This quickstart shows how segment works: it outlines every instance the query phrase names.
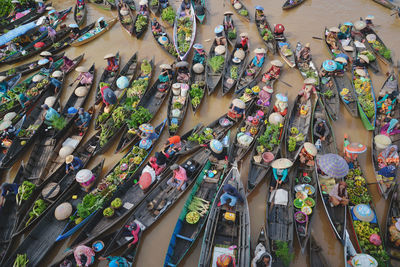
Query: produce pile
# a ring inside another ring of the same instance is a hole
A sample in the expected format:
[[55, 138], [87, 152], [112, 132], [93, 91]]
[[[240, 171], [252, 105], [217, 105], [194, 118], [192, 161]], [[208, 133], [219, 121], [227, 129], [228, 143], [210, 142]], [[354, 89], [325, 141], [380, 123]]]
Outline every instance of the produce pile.
[[207, 143], [213, 139], [214, 139], [214, 136], [213, 129], [209, 128], [206, 128], [199, 133], [194, 133], [190, 136], [188, 137], [188, 141], [197, 143], [198, 144], [203, 144], [207, 142]]
[[190, 17], [182, 17], [184, 18], [179, 18], [177, 21], [177, 46], [178, 46], [177, 50], [178, 50], [180, 54], [184, 54], [190, 49], [190, 45], [193, 33], [192, 30], [193, 22]]
[[172, 7], [170, 6], [168, 6], [168, 7], [162, 10], [162, 12], [161, 16], [162, 20], [166, 22], [171, 25], [173, 25], [175, 18], [176, 14]]
[[172, 109], [170, 113], [171, 119], [172, 117], [171, 123], [169, 127], [169, 131], [171, 132], [175, 132], [178, 130], [179, 126], [179, 120], [184, 113], [185, 112], [184, 110], [186, 105], [185, 104], [187, 100], [187, 96], [182, 96], [178, 95], [180, 96], [173, 96], [172, 101]]
[[152, 118], [153, 116], [148, 109], [145, 108], [140, 106], [132, 113], [130, 117], [127, 121], [127, 125], [128, 125], [130, 129], [138, 129], [141, 124], [149, 122]]
[[230, 70], [230, 76], [233, 80], [237, 80], [238, 78], [238, 66], [232, 66]]
[[147, 26], [148, 22], [148, 17], [141, 14], [138, 14], [137, 17], [135, 24], [135, 28], [137, 33], [139, 33], [143, 31]]
[[248, 88], [247, 87], [244, 91], [243, 95], [242, 96], [241, 95], [239, 99], [246, 103], [247, 103], [253, 99], [258, 95], [254, 93], [252, 89]]
[[266, 128], [264, 132], [257, 140], [258, 144], [257, 149], [256, 147], [258, 153], [261, 154], [265, 152], [271, 152], [277, 148], [280, 144], [281, 138], [282, 138], [282, 134], [283, 124], [274, 124], [270, 123], [266, 120], [265, 122], [266, 126]]
[[372, 62], [376, 60], [376, 56], [375, 58], [374, 54], [367, 50], [365, 50], [360, 53], [361, 54], [367, 56], [369, 60], [369, 62]]
[[292, 127], [290, 130], [290, 134], [288, 144], [288, 148], [289, 152], [291, 152], [295, 151], [297, 144], [298, 143], [304, 141], [305, 137], [303, 133], [300, 133], [298, 129], [296, 127]]
[[216, 55], [218, 56], [214, 56], [207, 61], [207, 63], [211, 69], [214, 73], [221, 72], [224, 64], [225, 59], [224, 56], [220, 55]]
[[261, 31], [261, 35], [264, 41], [268, 42], [269, 41], [273, 40], [274, 38], [274, 37], [271, 31], [267, 28], [263, 28]]
[[21, 129], [19, 133], [18, 132], [18, 137], [22, 139], [29, 139], [36, 131], [39, 127], [41, 125], [31, 125], [26, 129]]
[[229, 32], [228, 30], [227, 36], [229, 40], [234, 40], [232, 41], [236, 40], [237, 36], [237, 33], [236, 28], [232, 29], [233, 28], [229, 28]]
[[351, 205], [365, 204], [369, 204], [372, 200], [372, 198], [368, 191], [365, 178], [361, 176], [362, 174], [361, 169], [357, 168], [358, 169], [351, 169], [346, 177], [346, 181], [348, 188], [347, 187], [349, 198], [349, 202], [350, 200]]
[[36, 187], [36, 185], [28, 181], [24, 181], [22, 184], [22, 185], [19, 186], [17, 195], [16, 196], [16, 201], [17, 205], [21, 206], [22, 201], [27, 200], [29, 199]]
[[209, 210], [210, 206], [210, 202], [201, 198], [194, 196], [189, 206], [188, 207], [188, 212], [186, 216], [186, 221], [190, 224], [195, 224], [199, 221], [201, 217], [205, 216]]
[[16, 260], [15, 261], [13, 265], [13, 267], [26, 267], [29, 261], [26, 254], [17, 254]]
[[369, 42], [372, 46], [375, 51], [376, 51], [385, 58], [389, 60], [391, 59], [391, 50], [386, 48], [382, 43], [377, 40], [373, 40], [375, 41], [369, 41]]
[[45, 211], [48, 206], [48, 205], [43, 199], [39, 199], [35, 201], [34, 206], [32, 209], [33, 210], [29, 212], [29, 216], [30, 216], [28, 220], [25, 225], [26, 226], [28, 226], [31, 221], [37, 218]]
[[355, 76], [354, 81], [354, 85], [357, 95], [359, 104], [360, 104], [366, 115], [369, 119], [373, 119], [375, 115], [375, 103], [372, 94], [372, 87], [371, 80], [368, 78], [362, 78]]
[[200, 104], [203, 97], [204, 97], [205, 87], [206, 85], [204, 81], [200, 81], [200, 82], [193, 83], [189, 92], [191, 99], [191, 103], [195, 109], [199, 104]]

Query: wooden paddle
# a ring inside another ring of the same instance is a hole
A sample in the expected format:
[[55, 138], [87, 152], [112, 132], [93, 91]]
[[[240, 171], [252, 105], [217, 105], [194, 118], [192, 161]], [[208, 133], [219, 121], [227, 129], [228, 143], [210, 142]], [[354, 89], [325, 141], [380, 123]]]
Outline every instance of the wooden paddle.
[[279, 81], [284, 84], [290, 87], [294, 87], [291, 85], [290, 84], [278, 79], [278, 81]]
[[323, 40], [323, 38], [314, 36], [311, 38], [319, 40]]

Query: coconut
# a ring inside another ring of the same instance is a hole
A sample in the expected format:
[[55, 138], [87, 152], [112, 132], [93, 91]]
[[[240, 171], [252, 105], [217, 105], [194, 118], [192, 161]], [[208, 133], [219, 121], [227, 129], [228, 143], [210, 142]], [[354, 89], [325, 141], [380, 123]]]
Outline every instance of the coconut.
[[225, 46], [221, 45], [220, 45], [216, 47], [215, 50], [216, 55], [223, 55], [225, 52], [226, 51]]

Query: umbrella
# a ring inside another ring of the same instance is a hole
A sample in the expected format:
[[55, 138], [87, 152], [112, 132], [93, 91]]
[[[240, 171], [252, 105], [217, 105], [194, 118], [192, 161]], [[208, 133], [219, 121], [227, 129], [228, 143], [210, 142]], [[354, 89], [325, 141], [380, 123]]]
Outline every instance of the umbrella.
[[112, 105], [117, 103], [117, 98], [114, 92], [109, 88], [105, 88], [103, 92], [105, 101], [110, 104]]
[[364, 153], [367, 149], [368, 148], [364, 145], [357, 143], [352, 143], [345, 147], [345, 151], [352, 154], [359, 154]]
[[336, 70], [337, 66], [335, 62], [336, 61], [330, 60], [325, 60], [323, 63], [323, 68], [327, 71], [329, 72], [334, 71]]
[[348, 173], [349, 169], [347, 162], [340, 156], [336, 154], [329, 153], [322, 156], [318, 159], [318, 164], [321, 170], [326, 174], [331, 177], [336, 178], [341, 178], [345, 177]]
[[153, 133], [154, 131], [154, 127], [150, 124], [147, 123], [143, 124], [139, 126], [139, 130], [140, 130], [144, 133]]
[[79, 171], [76, 175], [76, 181], [80, 183], [84, 183], [88, 181], [92, 178], [93, 174], [90, 170], [86, 169], [83, 169]]
[[353, 267], [377, 267], [378, 265], [376, 259], [371, 256], [367, 254], [356, 254], [353, 258], [351, 262]]

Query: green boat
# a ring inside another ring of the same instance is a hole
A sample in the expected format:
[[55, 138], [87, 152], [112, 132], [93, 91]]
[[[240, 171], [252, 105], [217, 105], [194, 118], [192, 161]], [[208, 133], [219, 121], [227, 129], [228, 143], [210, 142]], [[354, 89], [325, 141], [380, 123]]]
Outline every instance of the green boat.
[[[204, 20], [206, 16], [206, 7], [205, 0], [191, 0], [191, 3], [195, 12], [196, 17], [200, 24], [203, 24]], [[198, 12], [202, 9], [203, 12]], [[204, 14], [201, 14], [202, 13]]]

